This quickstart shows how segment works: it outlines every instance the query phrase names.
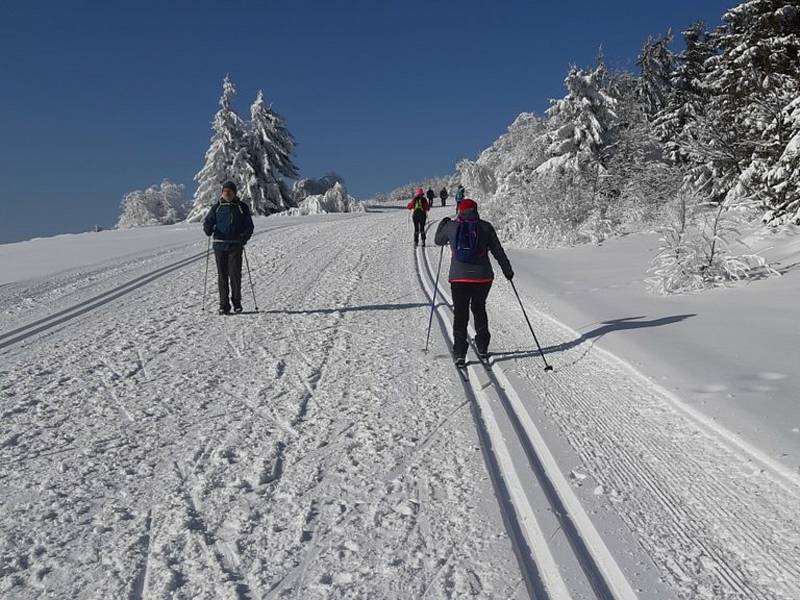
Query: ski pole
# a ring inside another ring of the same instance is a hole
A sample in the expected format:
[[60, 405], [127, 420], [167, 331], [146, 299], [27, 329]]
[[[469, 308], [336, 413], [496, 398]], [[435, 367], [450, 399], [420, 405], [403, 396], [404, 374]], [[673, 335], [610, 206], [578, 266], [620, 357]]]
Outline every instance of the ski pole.
[[248, 260], [246, 251], [246, 247], [243, 247], [243, 252], [247, 269], [249, 282], [250, 282], [251, 290], [253, 297], [255, 310], [257, 313], [258, 309], [255, 293]]
[[439, 276], [441, 268], [444, 249], [442, 245], [440, 253], [435, 281], [433, 298], [431, 305], [431, 309], [427, 331], [426, 337], [425, 352], [429, 351], [428, 350], [430, 334], [432, 325], [432, 321], [435, 308], [435, 302], [438, 290], [438, 286]]
[[202, 302], [202, 306], [201, 311], [204, 312], [205, 308], [205, 303], [207, 283], [207, 275], [208, 271], [209, 259], [211, 248], [211, 236], [208, 236], [208, 245], [206, 254], [205, 269], [204, 281]]
[[553, 367], [547, 363], [544, 354], [536, 336], [525, 309], [517, 290], [513, 280], [509, 280], [521, 308], [526, 321], [531, 332], [541, 357], [545, 365], [545, 371], [552, 371]]

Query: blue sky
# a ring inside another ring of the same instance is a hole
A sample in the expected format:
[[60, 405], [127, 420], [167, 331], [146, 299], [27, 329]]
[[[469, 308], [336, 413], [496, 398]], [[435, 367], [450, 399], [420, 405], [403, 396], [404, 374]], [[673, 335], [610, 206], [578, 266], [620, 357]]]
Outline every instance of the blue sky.
[[201, 168], [224, 75], [229, 72], [239, 90], [237, 109], [245, 116], [259, 88], [286, 119], [298, 142], [297, 160], [302, 176], [319, 176], [333, 169], [344, 177], [352, 194], [363, 198], [418, 178], [450, 172], [457, 158], [474, 156], [496, 138], [521, 111], [543, 112], [550, 98], [563, 95], [562, 81], [569, 64], [591, 65], [601, 44], [610, 66], [633, 69], [641, 41], [670, 27], [680, 31], [699, 18], [714, 26], [735, 1], [687, 0], [516, 2], [465, 0], [450, 2], [408, 0], [401, 2], [365, 1], [111, 2], [26, 2], [10, 0], [0, 4], [0, 171], [4, 189], [0, 199], [0, 243], [115, 224], [123, 194], [170, 178], [194, 190], [193, 175]]

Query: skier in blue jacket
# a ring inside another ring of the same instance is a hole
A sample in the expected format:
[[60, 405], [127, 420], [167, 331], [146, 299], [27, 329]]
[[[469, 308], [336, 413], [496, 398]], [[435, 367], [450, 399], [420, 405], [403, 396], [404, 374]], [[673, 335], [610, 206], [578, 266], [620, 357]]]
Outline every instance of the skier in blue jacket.
[[220, 303], [219, 314], [230, 314], [232, 304], [234, 312], [238, 313], [242, 312], [241, 295], [242, 265], [243, 248], [253, 234], [254, 226], [249, 206], [238, 198], [236, 185], [230, 180], [223, 184], [221, 199], [211, 207], [205, 218], [203, 225], [205, 234], [213, 237], [214, 254], [218, 273], [218, 284]]

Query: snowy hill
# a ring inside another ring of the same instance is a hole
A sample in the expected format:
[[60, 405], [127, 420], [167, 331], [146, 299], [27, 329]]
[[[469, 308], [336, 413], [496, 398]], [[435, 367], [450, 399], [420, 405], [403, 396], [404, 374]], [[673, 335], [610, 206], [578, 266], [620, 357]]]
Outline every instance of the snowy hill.
[[[245, 314], [225, 317], [202, 311], [206, 242], [197, 224], [65, 236], [0, 246], [0, 596], [12, 598], [465, 598], [800, 598], [800, 415], [790, 395], [799, 382], [793, 366], [798, 274], [683, 299], [645, 299], [638, 262], [654, 239], [637, 235], [597, 248], [513, 252], [511, 257], [525, 306], [554, 371], [545, 373], [508, 282], [497, 280], [489, 299], [493, 357], [486, 367], [474, 359], [463, 374], [451, 365], [449, 287], [440, 285], [429, 353], [423, 352], [437, 260], [450, 258], [433, 247], [413, 251], [407, 211], [388, 208], [367, 213], [259, 219], [247, 250], [259, 313], [245, 274]], [[787, 266], [798, 259], [796, 245], [771, 240]], [[208, 275], [207, 306], [215, 307], [213, 264]], [[702, 361], [708, 370], [686, 370], [688, 359]], [[432, 226], [453, 209], [433, 209]]]

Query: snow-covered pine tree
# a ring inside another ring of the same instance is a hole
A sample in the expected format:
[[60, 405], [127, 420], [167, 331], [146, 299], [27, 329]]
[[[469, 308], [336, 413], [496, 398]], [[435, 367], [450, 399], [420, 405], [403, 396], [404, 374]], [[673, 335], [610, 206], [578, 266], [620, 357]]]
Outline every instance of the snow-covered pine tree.
[[725, 13], [722, 24], [711, 36], [717, 52], [708, 59], [702, 86], [710, 91], [706, 114], [699, 122], [698, 133], [692, 145], [695, 160], [702, 164], [694, 172], [706, 172], [695, 180], [706, 187], [707, 197], [714, 201], [722, 201], [730, 192], [737, 198], [759, 196], [760, 190], [754, 186], [759, 178], [752, 175], [762, 168], [756, 164], [771, 165], [779, 158], [785, 147], [787, 129], [783, 121], [784, 109], [796, 96], [800, 74], [800, 8], [795, 0], [748, 0]]
[[187, 218], [188, 221], [199, 221], [203, 219], [208, 210], [220, 197], [221, 185], [227, 180], [233, 180], [240, 190], [246, 190], [246, 184], [252, 176], [247, 145], [246, 126], [233, 107], [233, 101], [237, 91], [233, 83], [227, 75], [223, 82], [223, 92], [219, 102], [219, 109], [214, 118], [212, 125], [213, 132], [210, 145], [205, 155], [205, 165], [195, 176], [198, 186], [194, 196], [193, 206]]
[[164, 179], [159, 186], [154, 185], [144, 190], [136, 190], [126, 194], [121, 204], [122, 211], [117, 224], [117, 228], [123, 229], [146, 226], [170, 224], [180, 221], [186, 216], [188, 207], [183, 195], [184, 186]]
[[293, 160], [295, 141], [283, 118], [264, 102], [263, 91], [259, 91], [255, 101], [251, 106], [251, 119], [248, 131], [248, 146], [251, 175], [247, 181], [246, 194], [251, 203], [254, 213], [267, 215], [284, 210], [294, 205], [291, 192], [284, 182], [283, 177], [295, 179], [298, 175], [298, 170]]
[[666, 104], [653, 121], [653, 128], [665, 147], [667, 156], [676, 164], [686, 164], [688, 160], [687, 142], [691, 137], [690, 130], [704, 113], [705, 103], [709, 94], [700, 84], [704, 77], [705, 62], [715, 53], [704, 23], [696, 22], [687, 30], [682, 33], [686, 49], [675, 58], [675, 66], [672, 72], [670, 90]]
[[765, 224], [776, 225], [789, 222], [800, 225], [800, 95], [783, 110], [784, 120], [787, 130], [785, 134], [788, 139], [779, 158], [763, 165], [763, 174], [759, 173], [761, 184], [760, 188], [761, 203], [767, 210], [762, 219]]
[[612, 231], [639, 229], [660, 218], [664, 208], [676, 195], [681, 179], [681, 173], [665, 156], [664, 149], [652, 127], [641, 92], [640, 79], [628, 73], [614, 75], [609, 87], [617, 101], [618, 122], [614, 145], [607, 150], [608, 155], [603, 176], [599, 182], [599, 190], [595, 202], [598, 223], [605, 221]]
[[665, 108], [671, 90], [672, 84], [672, 76], [675, 66], [675, 58], [669, 47], [673, 40], [673, 33], [669, 30], [664, 36], [657, 38], [650, 37], [643, 46], [637, 61], [640, 71], [638, 94], [648, 118], [653, 118]]
[[722, 53], [713, 66], [712, 76], [717, 76], [728, 96], [735, 94], [739, 101], [734, 105], [724, 105], [748, 141], [749, 162], [730, 191], [731, 199], [750, 202], [768, 210], [764, 220], [777, 223], [792, 219], [792, 200], [796, 198], [797, 188], [790, 183], [797, 180], [797, 149], [792, 141], [797, 133], [796, 101], [800, 92], [800, 5], [786, 0], [750, 0], [727, 12], [724, 17], [725, 25], [717, 31], [717, 40]]
[[580, 170], [583, 163], [603, 163], [602, 151], [612, 138], [617, 119], [616, 110], [617, 100], [607, 91], [607, 70], [601, 59], [594, 70], [585, 70], [572, 66], [564, 82], [568, 92], [564, 98], [551, 101], [551, 106], [547, 112], [550, 143], [547, 152], [551, 157], [536, 170], [540, 173], [565, 169]]

